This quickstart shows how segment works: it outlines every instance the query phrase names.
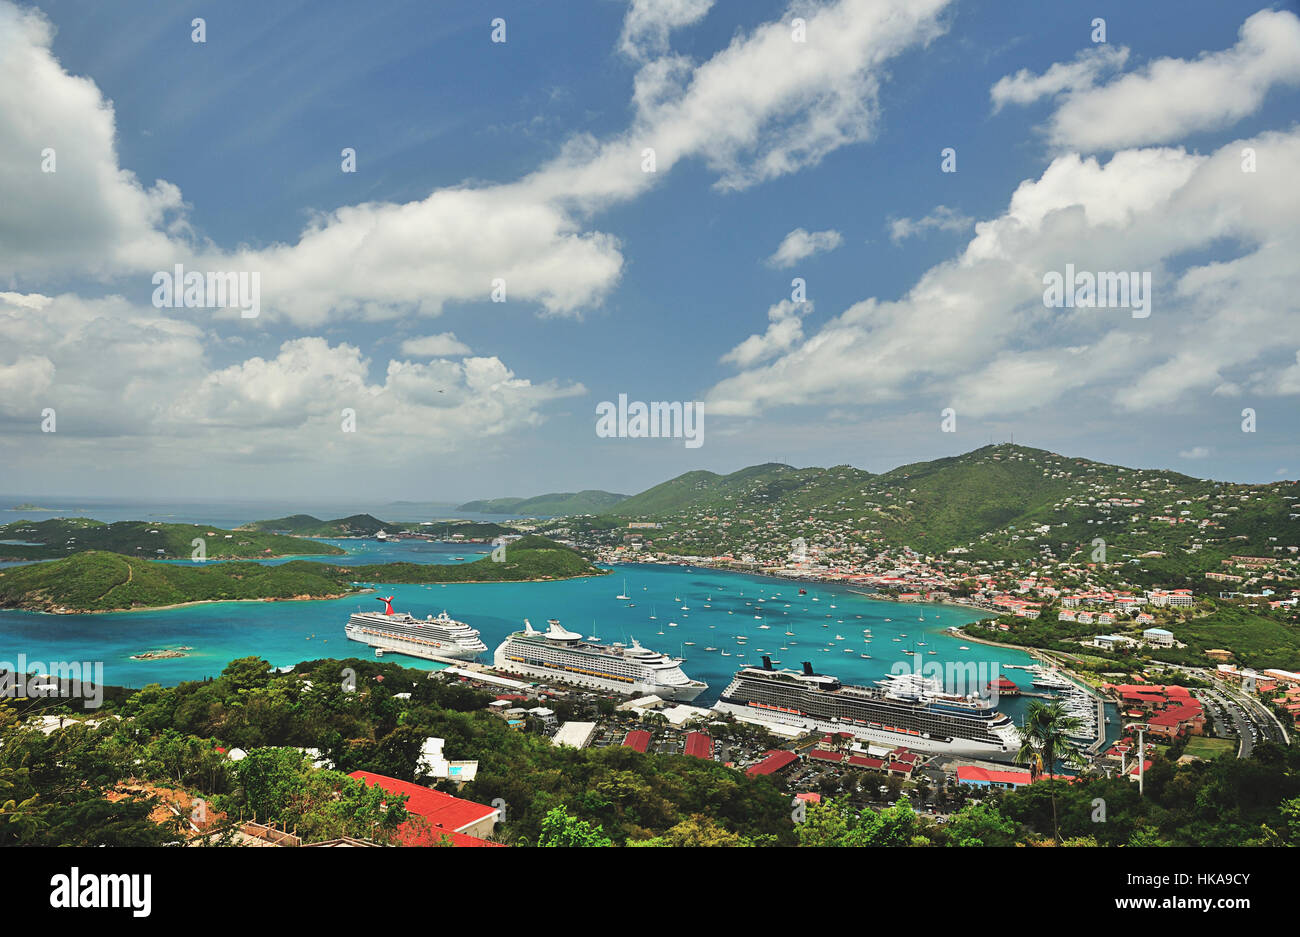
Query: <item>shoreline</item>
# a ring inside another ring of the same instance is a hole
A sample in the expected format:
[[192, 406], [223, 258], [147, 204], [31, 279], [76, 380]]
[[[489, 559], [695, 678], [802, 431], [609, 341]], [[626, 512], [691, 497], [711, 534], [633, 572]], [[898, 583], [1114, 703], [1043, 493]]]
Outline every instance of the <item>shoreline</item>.
[[[196, 600], [156, 606], [110, 609], [32, 609], [13, 606], [0, 606], [0, 611], [6, 610], [59, 616], [72, 615], [126, 614], [178, 609], [209, 604], [220, 604], [286, 602], [310, 602], [342, 599], [377, 592], [375, 587], [367, 587], [344, 593], [316, 596], [264, 597], [257, 598]], [[441, 585], [529, 583], [563, 582], [598, 575], [607, 575], [609, 570], [558, 578], [507, 580], [460, 580], [452, 582], [404, 582], [382, 583], [382, 585]]]

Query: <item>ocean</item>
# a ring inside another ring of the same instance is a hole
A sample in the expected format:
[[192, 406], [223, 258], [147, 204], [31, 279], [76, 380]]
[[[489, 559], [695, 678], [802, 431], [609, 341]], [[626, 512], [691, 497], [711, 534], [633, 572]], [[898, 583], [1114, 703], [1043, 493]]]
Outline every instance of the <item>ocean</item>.
[[[835, 584], [803, 584], [809, 594], [800, 597], [797, 582], [702, 568], [645, 564], [616, 566], [608, 576], [539, 583], [375, 584], [381, 594], [395, 596], [394, 607], [421, 617], [444, 611], [480, 630], [490, 651], [527, 618], [538, 628], [554, 617], [570, 628], [606, 642], [638, 640], [646, 647], [687, 658], [683, 670], [710, 686], [695, 702], [711, 705], [739, 667], [759, 664], [764, 653], [784, 667], [799, 668], [804, 661], [849, 683], [868, 684], [910, 665], [929, 675], [977, 674], [982, 684], [1001, 675], [1030, 691], [1030, 673], [1016, 668], [1034, 662], [1028, 653], [961, 640], [945, 629], [981, 618], [980, 614], [959, 607], [898, 603], [871, 598]], [[213, 603], [163, 610], [62, 616], [0, 609], [0, 662], [15, 662], [20, 652], [30, 661], [102, 661], [105, 683], [133, 687], [157, 682], [165, 685], [217, 675], [232, 658], [256, 655], [278, 667], [325, 657], [373, 657], [372, 649], [344, 638], [343, 627], [353, 610], [379, 607], [371, 594], [335, 600]], [[393, 562], [440, 563], [477, 560], [487, 545], [336, 539], [349, 555], [328, 560], [352, 565]], [[131, 660], [133, 654], [185, 647], [185, 657], [144, 661]], [[436, 671], [441, 664], [390, 654], [386, 659], [414, 668]], [[1027, 700], [1010, 697], [1000, 707], [1018, 719]]]

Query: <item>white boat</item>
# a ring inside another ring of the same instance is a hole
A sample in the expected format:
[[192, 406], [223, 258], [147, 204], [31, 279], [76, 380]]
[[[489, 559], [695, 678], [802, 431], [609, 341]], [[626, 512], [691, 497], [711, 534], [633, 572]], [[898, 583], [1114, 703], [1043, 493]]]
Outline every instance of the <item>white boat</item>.
[[546, 632], [536, 631], [526, 619], [525, 629], [510, 635], [496, 648], [493, 665], [497, 670], [592, 689], [634, 695], [656, 695], [664, 699], [691, 701], [708, 686], [704, 683], [690, 678], [681, 670], [682, 658], [674, 658], [643, 647], [634, 638], [628, 646], [621, 643], [606, 645], [584, 642], [581, 635], [563, 628], [557, 620], [550, 620]]
[[437, 617], [431, 615], [422, 620], [405, 613], [395, 613], [392, 608], [392, 596], [375, 598], [385, 604], [384, 612], [360, 611], [351, 615], [345, 627], [346, 638], [374, 647], [377, 656], [392, 652], [425, 659], [450, 658], [460, 660], [470, 660], [487, 650], [479, 631], [464, 623], [451, 618], [444, 609]]

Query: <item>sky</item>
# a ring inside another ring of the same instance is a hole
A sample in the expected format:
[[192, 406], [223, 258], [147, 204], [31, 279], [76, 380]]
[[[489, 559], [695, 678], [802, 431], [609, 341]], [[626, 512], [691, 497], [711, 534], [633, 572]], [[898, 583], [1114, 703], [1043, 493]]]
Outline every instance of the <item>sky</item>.
[[[1294, 3], [1150, 2], [1043, 3], [1038, 0], [507, 0], [425, 3], [0, 2], [0, 492], [79, 496], [457, 500], [596, 488], [630, 494], [692, 469], [727, 472], [765, 461], [885, 470], [1006, 440], [1115, 463], [1252, 483], [1300, 476], [1300, 250], [1300, 23]], [[599, 404], [628, 400], [700, 405], [700, 442], [597, 433]], [[257, 315], [207, 297], [192, 307], [159, 300], [160, 275], [181, 271], [257, 276]], [[1048, 305], [1044, 285], [1068, 269], [1149, 282], [1148, 304]]]

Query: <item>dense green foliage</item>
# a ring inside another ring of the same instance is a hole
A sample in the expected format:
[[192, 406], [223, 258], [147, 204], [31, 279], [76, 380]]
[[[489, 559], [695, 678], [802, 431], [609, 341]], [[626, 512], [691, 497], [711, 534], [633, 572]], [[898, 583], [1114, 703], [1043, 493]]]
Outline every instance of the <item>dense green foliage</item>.
[[197, 537], [203, 541], [202, 548], [208, 559], [230, 559], [296, 555], [342, 555], [345, 551], [333, 545], [305, 541], [299, 538], [246, 529], [232, 531], [198, 524], [179, 524], [124, 521], [109, 524], [87, 518], [57, 518], [36, 522], [22, 519], [0, 527], [0, 540], [17, 540], [41, 546], [0, 545], [0, 554], [20, 559], [46, 559], [64, 557], [72, 553], [90, 550], [109, 551], [141, 558], [190, 559], [196, 549], [193, 542]]
[[598, 490], [584, 490], [579, 492], [551, 493], [525, 498], [508, 497], [468, 502], [459, 506], [458, 511], [492, 514], [510, 514], [520, 516], [554, 516], [601, 513], [624, 500], [629, 496]]
[[112, 553], [89, 551], [47, 563], [0, 570], [0, 606], [36, 610], [99, 611], [157, 607], [188, 602], [251, 599], [299, 599], [338, 596], [358, 590], [358, 583], [421, 583], [543, 580], [603, 574], [576, 551], [540, 537], [526, 537], [508, 546], [503, 563], [488, 557], [464, 564], [426, 564], [399, 563], [346, 567], [307, 561], [270, 565], [247, 562], [223, 562], [201, 567], [158, 563]]
[[[1261, 743], [1251, 759], [1222, 758], [1179, 764], [1158, 756], [1146, 776], [1145, 798], [1131, 780], [1084, 776], [1070, 782], [1045, 780], [1014, 791], [960, 789], [962, 805], [942, 824], [902, 800], [882, 810], [856, 805], [848, 794], [795, 808], [773, 778], [754, 778], [712, 761], [622, 748], [557, 749], [546, 736], [518, 731], [484, 709], [491, 695], [394, 664], [355, 659], [313, 661], [281, 674], [254, 657], [233, 661], [218, 678], [166, 688], [149, 685], [115, 706], [110, 718], [76, 719], [49, 734], [19, 725], [9, 707], [0, 707], [0, 844], [157, 844], [178, 839], [178, 823], [156, 825], [147, 818], [154, 801], [143, 796], [111, 801], [106, 795], [130, 780], [181, 789], [232, 820], [253, 817], [296, 831], [308, 841], [347, 835], [388, 841], [406, 816], [400, 801], [346, 777], [357, 769], [436, 786], [449, 785], [420, 775], [417, 759], [425, 737], [443, 737], [448, 757], [478, 760], [478, 776], [457, 793], [480, 803], [505, 804], [499, 839], [519, 845], [758, 846], [796, 843], [805, 846], [1000, 846], [1060, 842], [1065, 845], [1300, 845], [1300, 750]], [[317, 770], [297, 747], [315, 749], [334, 766]], [[249, 755], [233, 762], [222, 751], [238, 746]]]
[[[232, 662], [218, 679], [164, 689], [155, 685], [143, 688], [118, 709], [122, 720], [106, 720], [95, 730], [79, 725], [50, 736], [56, 741], [88, 732], [97, 740], [63, 782], [70, 789], [89, 771], [105, 785], [128, 775], [185, 786], [213, 802], [214, 809], [280, 823], [315, 837], [362, 834], [375, 823], [389, 830], [374, 800], [339, 776], [359, 769], [429, 784], [416, 770], [420, 749], [427, 736], [444, 737], [448, 756], [479, 760], [478, 777], [459, 793], [482, 804], [504, 799], [507, 822], [497, 830], [509, 842], [532, 845], [547, 837], [562, 841], [584, 830], [618, 844], [634, 839], [707, 837], [758, 843], [788, 841], [792, 835], [785, 796], [767, 779], [750, 778], [723, 765], [680, 755], [642, 754], [623, 747], [579, 750], [553, 747], [548, 737], [516, 731], [484, 708], [492, 696], [394, 664], [352, 659], [301, 663], [290, 675], [273, 672], [264, 661], [249, 657]], [[292, 747], [317, 748], [335, 764], [335, 771], [313, 771]], [[251, 752], [246, 760], [233, 764], [215, 753], [217, 745]], [[0, 757], [11, 754], [10, 736], [4, 736]]]
[[1106, 541], [1110, 563], [1123, 566], [1123, 574], [1139, 584], [1190, 588], [1213, 595], [1221, 587], [1204, 579], [1205, 571], [1224, 569], [1234, 555], [1288, 558], [1287, 546], [1295, 546], [1291, 514], [1300, 512], [1300, 483], [1284, 481], [1260, 485], [1238, 485], [1197, 479], [1171, 471], [1126, 468], [1005, 443], [876, 475], [847, 466], [797, 469], [780, 464], [755, 465], [724, 476], [704, 471], [689, 472], [620, 502], [607, 516], [581, 526], [584, 531], [614, 530], [630, 518], [663, 524], [653, 535], [655, 549], [678, 554], [711, 555], [742, 552], [784, 560], [789, 541], [800, 536], [831, 550], [824, 555], [906, 547], [931, 555], [959, 549], [962, 561], [991, 563], [1089, 562], [1097, 538]]

